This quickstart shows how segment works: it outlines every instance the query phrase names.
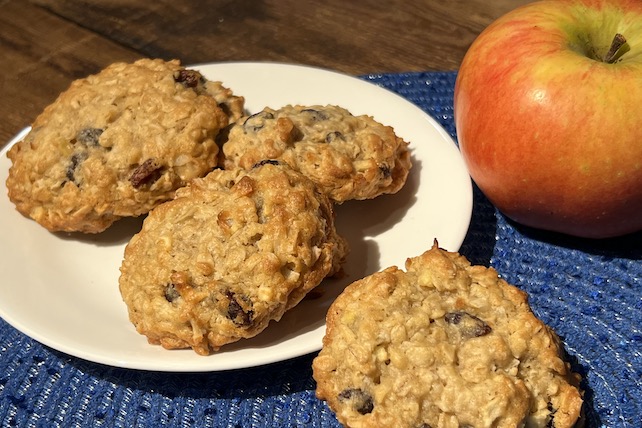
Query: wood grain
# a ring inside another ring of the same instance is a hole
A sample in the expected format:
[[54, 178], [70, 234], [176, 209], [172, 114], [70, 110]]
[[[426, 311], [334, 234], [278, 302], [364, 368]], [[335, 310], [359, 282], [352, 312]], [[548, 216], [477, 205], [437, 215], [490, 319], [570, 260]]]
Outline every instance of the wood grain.
[[284, 0], [217, 0], [213, 1], [137, 0], [88, 0], [81, 2], [70, 0], [6, 0], [0, 3], [0, 59], [4, 71], [0, 81], [0, 113], [1, 117], [0, 141], [4, 142], [26, 125], [73, 80], [95, 72], [115, 61], [132, 61], [140, 57], [179, 58], [186, 64], [226, 61], [273, 61], [313, 65], [355, 74], [428, 70], [456, 70], [468, 47], [483, 28], [499, 16], [529, 0], [425, 0], [421, 1], [337, 0], [314, 1]]
[[40, 8], [18, 1], [0, 2], [0, 38], [1, 46], [0, 57], [2, 73], [0, 79], [0, 115], [1, 119], [0, 140], [2, 145], [21, 129], [31, 123], [44, 107], [53, 101], [59, 93], [68, 87], [71, 81], [97, 71], [114, 61], [121, 60], [131, 61], [142, 56], [134, 50], [128, 49], [83, 28], [60, 18]]
[[186, 63], [211, 61], [266, 60], [294, 62], [329, 67], [353, 74], [417, 70], [448, 70], [457, 68], [466, 49], [479, 32], [493, 19], [525, 1], [513, 0], [395, 1], [366, 0], [350, 1], [341, 0], [311, 1], [289, 0], [244, 0], [207, 2], [163, 0], [153, 2], [143, 1], [86, 1], [80, 8], [74, 0], [35, 0], [42, 6], [105, 37], [137, 50], [147, 56], [169, 58], [178, 56]]

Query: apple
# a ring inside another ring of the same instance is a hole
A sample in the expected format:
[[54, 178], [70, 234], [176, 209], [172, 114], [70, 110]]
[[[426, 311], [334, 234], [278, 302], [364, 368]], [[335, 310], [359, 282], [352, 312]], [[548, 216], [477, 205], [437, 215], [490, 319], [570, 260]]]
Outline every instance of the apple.
[[496, 20], [477, 37], [466, 53], [457, 76], [454, 95], [454, 117], [460, 149], [472, 179], [493, 204], [509, 218], [524, 225], [586, 238], [607, 238], [642, 230], [642, 0], [559, 0], [555, 1], [539, 1], [519, 7]]

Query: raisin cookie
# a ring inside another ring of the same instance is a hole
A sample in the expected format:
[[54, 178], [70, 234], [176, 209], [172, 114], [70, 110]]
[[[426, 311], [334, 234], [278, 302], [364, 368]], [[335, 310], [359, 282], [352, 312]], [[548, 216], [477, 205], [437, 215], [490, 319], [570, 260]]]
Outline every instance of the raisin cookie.
[[131, 239], [126, 248], [119, 281], [120, 290], [129, 312], [129, 317], [139, 333], [147, 336], [149, 342], [170, 349], [191, 347], [199, 354], [206, 355], [226, 344], [257, 335], [273, 320], [279, 320], [285, 311], [293, 307], [326, 277], [338, 272], [347, 252], [347, 243], [335, 231], [333, 205], [310, 180], [283, 164], [273, 161], [259, 164], [251, 170], [215, 170], [178, 191], [175, 199], [154, 209], [145, 220], [141, 231]]
[[235, 96], [218, 82], [209, 82], [197, 71], [184, 69], [178, 61], [142, 59], [132, 64], [120, 63], [113, 64], [97, 74], [77, 80], [37, 117], [29, 134], [7, 153], [12, 163], [7, 181], [9, 197], [21, 213], [32, 218], [50, 231], [58, 231], [95, 233], [103, 231], [119, 218], [140, 215], [172, 197], [175, 190], [196, 177], [203, 176], [216, 166], [219, 149], [215, 141], [218, 132], [243, 114], [243, 98]]
[[313, 375], [317, 383], [317, 396], [326, 401], [342, 423], [350, 427], [512, 427], [572, 427], [580, 417], [582, 398], [578, 388], [579, 378], [563, 360], [564, 353], [559, 338], [530, 311], [526, 293], [500, 279], [495, 270], [471, 265], [462, 255], [442, 250], [435, 245], [430, 251], [406, 261], [406, 271], [392, 267], [350, 284], [329, 309], [323, 347], [313, 362]]
[[370, 199], [382, 194], [398, 192], [405, 183], [411, 164], [408, 143], [396, 135], [391, 127], [382, 125], [369, 116], [354, 116], [346, 109], [336, 106], [293, 106], [289, 105], [277, 110], [267, 108], [257, 113], [239, 120], [230, 130], [227, 140], [223, 146], [224, 167], [239, 166], [246, 169], [263, 159], [279, 159], [308, 176], [335, 202], [339, 203], [353, 199]]

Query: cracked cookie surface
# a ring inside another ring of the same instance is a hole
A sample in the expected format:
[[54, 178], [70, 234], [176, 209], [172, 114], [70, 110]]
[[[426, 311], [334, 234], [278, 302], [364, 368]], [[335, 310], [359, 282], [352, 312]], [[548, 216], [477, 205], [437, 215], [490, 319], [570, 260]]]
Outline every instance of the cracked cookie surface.
[[173, 196], [174, 191], [194, 178], [205, 175], [216, 165], [219, 149], [215, 141], [220, 130], [242, 115], [244, 100], [217, 82], [209, 82], [198, 71], [185, 69], [178, 61], [143, 59], [131, 64], [114, 63], [97, 74], [77, 80], [36, 118], [28, 135], [9, 150], [8, 155], [12, 163], [6, 183], [9, 197], [21, 213], [32, 218], [50, 231], [97, 233], [103, 231], [119, 218], [141, 215]]
[[556, 334], [532, 313], [524, 292], [500, 279], [493, 269], [471, 265], [462, 255], [442, 250], [436, 246], [422, 255], [406, 260], [406, 271], [391, 267], [349, 285], [328, 310], [323, 348], [313, 362], [313, 376], [317, 383], [317, 397], [327, 401], [341, 423], [349, 427], [454, 427], [573, 427], [580, 417], [582, 400], [578, 386], [579, 376], [571, 372], [560, 341]]
[[330, 105], [320, 106], [287, 105], [277, 110], [267, 107], [262, 111], [241, 119], [231, 128], [227, 140], [223, 145], [224, 167], [238, 166], [247, 169], [262, 159], [279, 159], [311, 178], [333, 201], [338, 203], [354, 199], [360, 200], [373, 198], [382, 194], [395, 193], [404, 185], [411, 166], [408, 143], [396, 135], [392, 128], [384, 125], [365, 115], [355, 116], [342, 107]]
[[335, 232], [333, 205], [307, 177], [285, 165], [273, 161], [261, 163], [251, 170], [216, 170], [179, 190], [175, 199], [157, 207], [146, 217], [141, 231], [131, 239], [126, 248], [119, 281], [121, 294], [128, 308], [130, 318], [139, 333], [146, 335], [150, 343], [159, 344], [169, 349], [190, 347], [200, 354], [206, 355], [226, 344], [257, 335], [273, 320], [277, 321], [325, 278], [338, 272], [348, 250], [346, 241]]

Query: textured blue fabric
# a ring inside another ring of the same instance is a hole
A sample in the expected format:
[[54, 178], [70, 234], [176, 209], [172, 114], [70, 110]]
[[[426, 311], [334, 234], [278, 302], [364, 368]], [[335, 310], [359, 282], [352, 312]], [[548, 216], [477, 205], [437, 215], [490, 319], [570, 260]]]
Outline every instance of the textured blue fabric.
[[[332, 412], [315, 397], [310, 365], [314, 354], [258, 368], [212, 373], [162, 373], [125, 370], [92, 363], [66, 355], [37, 343], [0, 320], [0, 427], [333, 427], [339, 426]], [[461, 250], [473, 263], [494, 266], [505, 279], [528, 292], [533, 311], [562, 336], [575, 370], [583, 374], [586, 404], [586, 427], [642, 427], [642, 334], [640, 324], [642, 304], [642, 233], [605, 241], [587, 241], [536, 231], [513, 224], [496, 211], [476, 188], [472, 224]], [[452, 98], [456, 74], [452, 72], [424, 72], [416, 73], [367, 75], [361, 78], [396, 92], [413, 102], [431, 115], [454, 137]]]

